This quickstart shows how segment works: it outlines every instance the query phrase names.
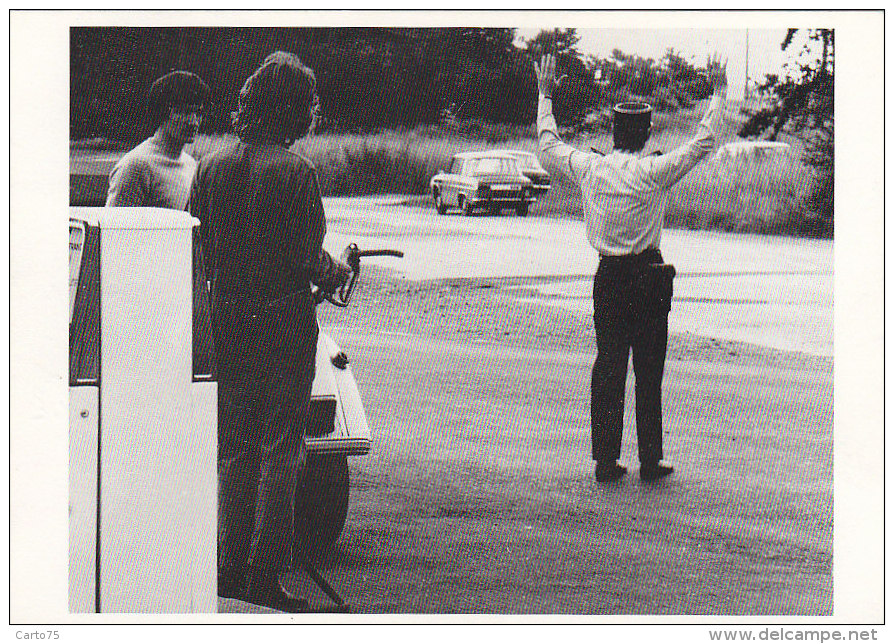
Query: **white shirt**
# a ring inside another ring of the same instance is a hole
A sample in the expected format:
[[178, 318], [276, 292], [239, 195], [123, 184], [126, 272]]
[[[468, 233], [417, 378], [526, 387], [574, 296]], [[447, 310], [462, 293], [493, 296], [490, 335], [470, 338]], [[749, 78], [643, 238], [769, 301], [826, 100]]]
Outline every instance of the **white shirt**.
[[670, 188], [712, 151], [715, 144], [717, 114], [721, 111], [724, 99], [722, 95], [714, 94], [694, 138], [666, 155], [645, 157], [617, 150], [605, 156], [583, 152], [560, 141], [550, 99], [540, 95], [537, 120], [541, 163], [547, 170], [565, 173], [580, 187], [589, 243], [602, 255], [616, 256], [640, 253], [650, 248], [659, 248], [663, 219], [670, 197]]

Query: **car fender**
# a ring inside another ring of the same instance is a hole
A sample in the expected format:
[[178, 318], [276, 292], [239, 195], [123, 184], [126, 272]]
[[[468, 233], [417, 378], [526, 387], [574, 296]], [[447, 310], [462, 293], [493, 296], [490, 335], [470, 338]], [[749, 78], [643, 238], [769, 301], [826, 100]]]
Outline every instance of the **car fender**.
[[332, 433], [319, 437], [308, 437], [304, 440], [310, 453], [335, 453], [360, 455], [368, 453], [370, 448], [370, 430], [360, 394], [350, 365], [341, 349], [326, 332], [320, 331], [317, 345], [316, 371], [312, 392], [312, 398], [334, 397], [336, 402], [335, 421]]
[[523, 176], [521, 181], [523, 200], [529, 203], [535, 202], [536, 198], [535, 194], [536, 188], [534, 182], [527, 177]]

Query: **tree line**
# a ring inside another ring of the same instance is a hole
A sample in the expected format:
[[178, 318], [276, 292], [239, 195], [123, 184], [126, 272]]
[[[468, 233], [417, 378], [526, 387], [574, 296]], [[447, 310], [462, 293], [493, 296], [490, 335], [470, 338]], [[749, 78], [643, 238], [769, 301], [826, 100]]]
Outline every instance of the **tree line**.
[[659, 61], [614, 52], [609, 58], [585, 57], [576, 48], [579, 39], [574, 29], [544, 31], [527, 42], [517, 43], [514, 29], [498, 28], [74, 28], [71, 32], [71, 132], [73, 139], [99, 136], [133, 141], [145, 136], [143, 111], [149, 86], [158, 77], [177, 68], [200, 74], [212, 88], [212, 101], [205, 118], [204, 130], [213, 133], [227, 132], [241, 84], [271, 51], [278, 49], [294, 52], [316, 71], [324, 128], [340, 131], [368, 131], [380, 128], [436, 123], [445, 117], [513, 124], [530, 124], [535, 118], [536, 83], [531, 60], [545, 52], [556, 52], [562, 73], [568, 76], [555, 103], [561, 126], [581, 126], [587, 116], [634, 95], [653, 99], [659, 109], [675, 110], [707, 96], [709, 89], [700, 70], [671, 50]]
[[798, 57], [789, 58], [782, 75], [769, 74], [764, 83], [758, 87], [758, 92], [766, 101], [767, 107], [751, 112], [750, 117], [738, 134], [743, 137], [775, 140], [781, 132], [794, 133], [805, 142], [805, 151], [801, 161], [813, 170], [808, 191], [804, 198], [805, 219], [800, 233], [820, 237], [832, 237], [834, 227], [834, 29], [817, 28], [805, 30], [789, 29], [781, 45], [781, 50], [791, 52], [798, 48]]
[[[70, 36], [70, 136], [74, 139], [99, 137], [134, 142], [147, 136], [144, 108], [149, 87], [156, 78], [177, 68], [197, 72], [211, 87], [212, 99], [202, 126], [206, 133], [229, 133], [240, 87], [270, 52], [279, 49], [295, 52], [316, 72], [321, 106], [320, 130], [362, 132], [459, 120], [530, 125], [536, 117], [536, 83], [532, 63], [544, 53], [557, 54], [559, 73], [567, 76], [555, 95], [554, 110], [560, 126], [577, 130], [608, 130], [611, 106], [617, 102], [642, 98], [664, 112], [688, 107], [711, 94], [704, 71], [671, 49], [659, 61], [615, 51], [605, 58], [582, 55], [575, 28], [544, 30], [528, 41], [518, 42], [513, 28], [71, 28]], [[780, 47], [792, 51], [799, 42], [802, 56], [792, 60], [784, 76], [769, 76], [759, 90], [768, 106], [750, 114], [739, 136], [772, 140], [784, 131], [800, 136], [807, 143], [803, 161], [815, 171], [805, 207], [810, 214], [805, 234], [829, 236], [833, 229], [834, 161], [834, 31], [829, 29], [791, 30]]]

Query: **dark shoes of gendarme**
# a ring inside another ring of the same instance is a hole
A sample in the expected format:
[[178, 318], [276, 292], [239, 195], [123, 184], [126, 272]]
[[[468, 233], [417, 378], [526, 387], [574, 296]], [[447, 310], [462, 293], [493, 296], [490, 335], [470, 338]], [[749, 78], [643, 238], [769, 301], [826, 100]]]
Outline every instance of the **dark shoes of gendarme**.
[[657, 463], [646, 465], [642, 465], [640, 469], [640, 478], [644, 481], [654, 481], [665, 477], [673, 472], [673, 468], [670, 464], [663, 461]]
[[622, 477], [627, 471], [625, 467], [614, 462], [604, 465], [597, 463], [595, 471], [595, 477], [598, 482], [609, 482], [614, 481]]

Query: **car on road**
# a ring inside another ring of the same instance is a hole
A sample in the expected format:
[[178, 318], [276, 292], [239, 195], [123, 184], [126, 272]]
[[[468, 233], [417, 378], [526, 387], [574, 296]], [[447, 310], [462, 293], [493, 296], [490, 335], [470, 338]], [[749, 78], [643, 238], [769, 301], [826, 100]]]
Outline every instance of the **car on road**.
[[472, 215], [475, 209], [485, 209], [497, 215], [505, 208], [514, 208], [518, 216], [527, 216], [529, 205], [535, 198], [532, 181], [522, 174], [517, 160], [514, 156], [498, 151], [467, 152], [454, 155], [447, 171], [434, 176], [431, 180], [430, 187], [439, 214], [446, 214], [450, 207], [460, 208], [466, 216]]
[[550, 177], [548, 172], [542, 167], [537, 156], [533, 153], [520, 150], [509, 149], [499, 151], [514, 157], [518, 162], [519, 168], [524, 176], [531, 180], [534, 196], [538, 196], [548, 191], [550, 187]]

